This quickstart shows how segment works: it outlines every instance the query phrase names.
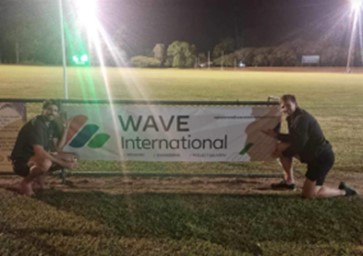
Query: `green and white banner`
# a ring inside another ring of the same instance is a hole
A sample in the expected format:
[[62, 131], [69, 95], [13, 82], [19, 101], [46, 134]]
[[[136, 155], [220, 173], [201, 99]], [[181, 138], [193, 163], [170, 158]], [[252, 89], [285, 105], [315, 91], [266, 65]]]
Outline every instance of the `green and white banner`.
[[81, 160], [154, 161], [240, 161], [260, 161], [271, 160], [271, 156], [276, 144], [275, 140], [265, 135], [261, 130], [273, 129], [280, 123], [281, 115], [278, 106], [208, 106], [204, 107], [196, 106], [122, 106], [96, 105], [64, 105], [63, 108], [67, 114], [69, 125], [64, 151], [73, 152], [79, 155]]

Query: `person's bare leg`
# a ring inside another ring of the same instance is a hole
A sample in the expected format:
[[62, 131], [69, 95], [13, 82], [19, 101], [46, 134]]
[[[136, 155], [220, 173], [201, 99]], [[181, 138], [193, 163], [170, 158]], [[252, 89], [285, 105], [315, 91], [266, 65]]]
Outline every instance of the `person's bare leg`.
[[23, 179], [23, 180], [20, 184], [20, 192], [25, 195], [31, 196], [34, 195], [33, 186], [34, 180], [46, 174], [50, 167], [52, 163], [50, 160], [34, 158], [33, 158], [28, 161], [29, 168], [29, 175]]
[[289, 157], [281, 156], [280, 155], [279, 160], [282, 166], [284, 173], [284, 180], [289, 184], [295, 183], [295, 181], [293, 171], [293, 159]]
[[318, 190], [317, 197], [325, 198], [341, 196], [345, 196], [346, 194], [347, 193], [343, 190], [337, 189], [338, 188], [333, 188], [325, 186], [320, 186], [322, 187]]
[[35, 178], [33, 182], [33, 190], [35, 189], [39, 190], [43, 190], [45, 187], [45, 178], [46, 174], [42, 174], [44, 175], [41, 175]]
[[332, 197], [345, 196], [346, 192], [343, 190], [332, 188], [325, 186], [318, 186], [316, 185], [316, 181], [312, 181], [306, 178], [303, 186], [302, 195], [305, 198], [328, 198]]
[[278, 157], [280, 163], [283, 169], [284, 175], [284, 179], [288, 185], [289, 184], [295, 183], [295, 181], [293, 173], [293, 158], [291, 157], [287, 157], [282, 154], [283, 151], [287, 149], [290, 145], [291, 144], [285, 143], [279, 143], [276, 148], [276, 150], [274, 154]]
[[38, 168], [38, 167], [34, 165], [30, 167], [30, 172], [28, 176], [24, 178], [20, 184], [20, 192], [25, 195], [30, 196], [34, 195], [35, 194], [33, 190], [33, 183], [36, 178], [42, 175], [43, 175], [43, 171]]
[[32, 180], [27, 179], [29, 178], [25, 178], [21, 181], [20, 185], [19, 192], [24, 195], [31, 196], [33, 196], [35, 194], [32, 188]]

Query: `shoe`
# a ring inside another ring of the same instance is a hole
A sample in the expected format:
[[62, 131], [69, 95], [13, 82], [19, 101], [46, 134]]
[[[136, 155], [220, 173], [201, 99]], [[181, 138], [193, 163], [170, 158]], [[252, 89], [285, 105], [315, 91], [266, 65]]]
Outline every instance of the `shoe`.
[[357, 195], [357, 192], [352, 188], [347, 185], [343, 182], [340, 182], [339, 187], [337, 187], [341, 190], [344, 190], [346, 194], [344, 195], [347, 196], [352, 196]]
[[282, 182], [276, 183], [271, 184], [271, 188], [274, 189], [280, 189], [295, 190], [295, 183], [286, 183], [286, 181], [284, 180], [280, 181]]

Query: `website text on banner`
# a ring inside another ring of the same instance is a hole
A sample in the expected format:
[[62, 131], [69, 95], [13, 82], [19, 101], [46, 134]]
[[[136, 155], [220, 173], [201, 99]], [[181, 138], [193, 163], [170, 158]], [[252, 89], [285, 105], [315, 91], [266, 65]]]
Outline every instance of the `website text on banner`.
[[281, 119], [281, 114], [278, 106], [241, 106], [235, 107], [221, 106], [217, 107], [179, 106], [118, 106], [112, 107], [105, 105], [68, 105], [64, 104], [63, 109], [67, 115], [69, 125], [66, 142], [65, 151], [77, 153], [82, 160], [153, 161], [241, 161], [260, 161], [271, 160], [271, 156], [276, 144], [275, 140], [265, 135], [260, 131], [277, 127]]
[[12, 167], [11, 163], [8, 159], [9, 154], [10, 155], [16, 140], [18, 132], [21, 128], [25, 122], [26, 118], [26, 113], [25, 104], [23, 103], [1, 102], [0, 105], [0, 172], [5, 172], [12, 171]]

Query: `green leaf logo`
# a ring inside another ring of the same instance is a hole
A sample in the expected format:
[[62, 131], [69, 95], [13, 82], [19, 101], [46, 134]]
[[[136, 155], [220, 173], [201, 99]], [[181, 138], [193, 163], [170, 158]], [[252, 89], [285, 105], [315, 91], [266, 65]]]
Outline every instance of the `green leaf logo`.
[[243, 147], [239, 153], [241, 155], [243, 155], [247, 153], [249, 149], [253, 146], [253, 143], [247, 143], [246, 145], [245, 143], [244, 149]]

